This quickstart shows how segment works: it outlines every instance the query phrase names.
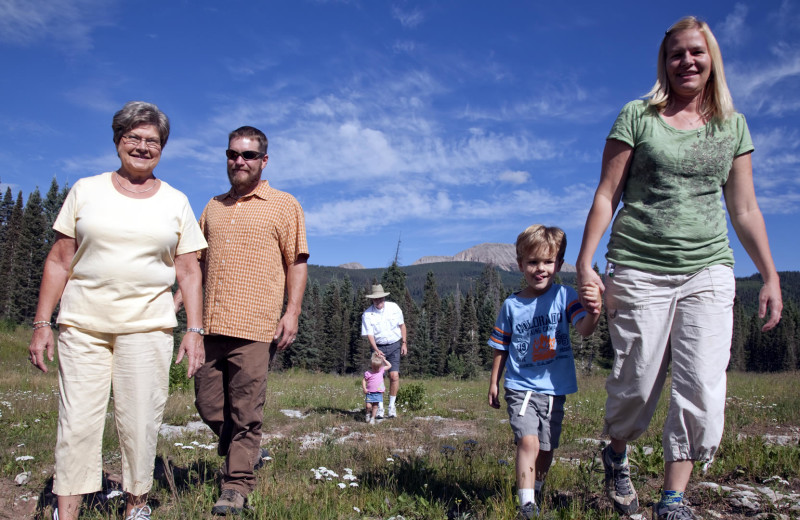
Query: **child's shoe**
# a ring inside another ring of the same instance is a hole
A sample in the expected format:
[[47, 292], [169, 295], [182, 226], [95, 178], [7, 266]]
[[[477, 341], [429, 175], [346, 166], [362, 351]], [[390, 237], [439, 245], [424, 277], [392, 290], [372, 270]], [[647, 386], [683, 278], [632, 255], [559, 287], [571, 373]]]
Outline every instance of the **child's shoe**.
[[662, 505], [660, 508], [658, 503], [653, 504], [652, 520], [697, 520], [699, 519], [688, 505], [683, 502], [678, 502], [666, 506]]
[[528, 520], [533, 519], [538, 517], [539, 513], [539, 509], [537, 505], [533, 502], [529, 502], [520, 507], [519, 512], [517, 518], [520, 520]]

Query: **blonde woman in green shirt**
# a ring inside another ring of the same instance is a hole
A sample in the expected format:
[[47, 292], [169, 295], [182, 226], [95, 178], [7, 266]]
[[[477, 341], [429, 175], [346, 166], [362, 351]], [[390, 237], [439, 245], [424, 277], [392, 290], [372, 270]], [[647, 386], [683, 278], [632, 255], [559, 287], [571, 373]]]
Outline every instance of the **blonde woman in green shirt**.
[[[779, 323], [782, 306], [779, 280], [770, 252], [764, 220], [755, 198], [750, 153], [754, 150], [744, 116], [735, 112], [725, 79], [720, 49], [707, 23], [687, 16], [667, 30], [658, 53], [657, 82], [645, 100], [631, 101], [622, 109], [607, 139], [602, 160], [601, 177], [587, 221], [577, 264], [578, 285], [603, 282], [592, 268], [592, 258], [621, 200], [622, 205], [613, 223], [608, 247], [605, 283], [607, 320], [616, 357], [607, 384], [605, 431], [612, 441], [602, 452], [607, 494], [620, 514], [631, 514], [638, 509], [638, 498], [631, 482], [625, 447], [645, 431], [653, 415], [670, 363], [672, 367], [671, 401], [663, 432], [665, 476], [661, 500], [653, 506], [653, 519], [682, 520], [697, 518], [682, 499], [695, 461], [711, 462], [721, 441], [735, 289], [732, 252], [728, 242], [723, 196], [735, 232], [765, 281], [759, 296], [759, 316], [768, 318], [762, 330], [769, 330]], [[583, 303], [592, 312], [600, 311], [589, 302]]]

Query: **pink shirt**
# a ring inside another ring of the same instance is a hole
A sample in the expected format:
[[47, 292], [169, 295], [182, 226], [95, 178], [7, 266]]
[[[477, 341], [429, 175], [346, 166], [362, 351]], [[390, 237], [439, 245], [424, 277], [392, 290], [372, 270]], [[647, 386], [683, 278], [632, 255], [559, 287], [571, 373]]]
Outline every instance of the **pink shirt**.
[[376, 374], [368, 370], [364, 374], [364, 378], [366, 382], [366, 388], [368, 393], [377, 392], [385, 392], [384, 375], [385, 367], [381, 367], [381, 368]]

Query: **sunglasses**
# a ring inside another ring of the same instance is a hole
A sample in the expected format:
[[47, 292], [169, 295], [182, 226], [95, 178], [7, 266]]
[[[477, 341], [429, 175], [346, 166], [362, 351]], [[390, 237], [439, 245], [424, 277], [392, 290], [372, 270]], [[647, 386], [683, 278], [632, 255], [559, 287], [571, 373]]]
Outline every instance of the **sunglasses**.
[[260, 159], [267, 154], [251, 150], [240, 152], [230, 149], [226, 149], [225, 153], [228, 159], [235, 161], [240, 155], [245, 161]]

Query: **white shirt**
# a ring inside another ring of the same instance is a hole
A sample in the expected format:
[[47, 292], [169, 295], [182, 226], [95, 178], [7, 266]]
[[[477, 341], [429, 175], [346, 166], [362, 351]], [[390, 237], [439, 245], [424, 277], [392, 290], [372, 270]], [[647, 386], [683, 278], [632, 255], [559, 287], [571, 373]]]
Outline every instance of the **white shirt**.
[[361, 335], [365, 336], [369, 335], [373, 336], [377, 345], [385, 345], [397, 342], [402, 339], [400, 325], [404, 324], [403, 314], [398, 305], [392, 302], [386, 301], [383, 308], [379, 310], [373, 304], [362, 314], [362, 322]]

